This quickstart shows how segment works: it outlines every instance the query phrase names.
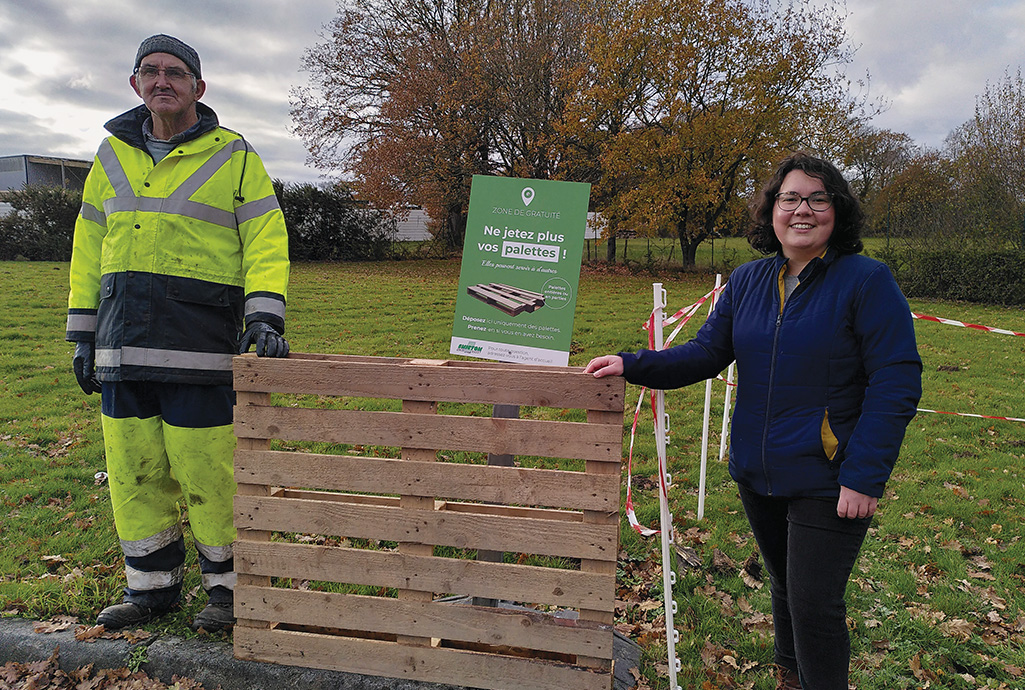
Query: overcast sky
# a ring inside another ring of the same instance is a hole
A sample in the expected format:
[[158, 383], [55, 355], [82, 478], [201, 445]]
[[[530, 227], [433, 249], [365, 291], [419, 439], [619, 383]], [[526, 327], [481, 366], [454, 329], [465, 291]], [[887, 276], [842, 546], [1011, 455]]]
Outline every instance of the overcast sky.
[[[135, 0], [0, 0], [0, 155], [31, 154], [91, 159], [103, 135], [103, 122], [140, 102], [127, 82], [140, 41], [153, 33], [171, 33], [198, 50], [208, 88], [203, 100], [217, 112], [223, 125], [242, 132], [263, 158], [272, 177], [293, 181], [317, 181], [322, 173], [305, 165], [306, 153], [300, 141], [290, 134], [289, 91], [307, 83], [307, 75], [299, 70], [303, 50], [319, 41], [319, 32], [336, 13], [336, 0], [178, 0], [150, 4]], [[904, 132], [920, 145], [939, 147], [949, 132], [972, 116], [976, 97], [991, 83], [1017, 71], [1025, 59], [1025, 0], [847, 0], [849, 35], [859, 52], [846, 74], [854, 80], [870, 73], [870, 95], [888, 100], [891, 108], [872, 123], [876, 126]]]

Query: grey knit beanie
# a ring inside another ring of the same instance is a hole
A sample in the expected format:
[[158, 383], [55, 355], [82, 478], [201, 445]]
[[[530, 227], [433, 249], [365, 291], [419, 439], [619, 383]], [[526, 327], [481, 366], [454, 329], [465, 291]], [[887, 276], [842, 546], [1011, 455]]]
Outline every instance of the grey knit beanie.
[[152, 53], [164, 53], [172, 55], [182, 60], [197, 79], [201, 79], [200, 60], [198, 53], [191, 47], [178, 39], [164, 34], [157, 34], [146, 39], [141, 43], [136, 57], [133, 71], [138, 69], [143, 58]]

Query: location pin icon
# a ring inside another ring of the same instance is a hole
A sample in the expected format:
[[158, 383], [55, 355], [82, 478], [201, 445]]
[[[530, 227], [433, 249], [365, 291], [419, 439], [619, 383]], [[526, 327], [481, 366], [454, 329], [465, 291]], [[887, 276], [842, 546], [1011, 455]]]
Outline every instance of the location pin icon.
[[521, 195], [522, 200], [525, 205], [529, 206], [533, 199], [535, 194], [534, 190], [530, 187], [527, 187], [522, 190]]

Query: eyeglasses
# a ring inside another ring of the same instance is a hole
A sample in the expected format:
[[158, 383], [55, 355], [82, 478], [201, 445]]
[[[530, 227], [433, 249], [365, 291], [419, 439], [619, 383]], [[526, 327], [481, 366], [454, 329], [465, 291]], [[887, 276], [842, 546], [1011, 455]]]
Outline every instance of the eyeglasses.
[[779, 208], [784, 211], [796, 211], [804, 201], [807, 201], [809, 208], [813, 211], [820, 212], [828, 210], [832, 205], [833, 201], [832, 194], [825, 192], [817, 192], [805, 197], [799, 195], [791, 192], [782, 192], [775, 195], [776, 202]]
[[194, 78], [194, 74], [178, 67], [160, 68], [149, 66], [143, 66], [135, 70], [140, 78], [146, 81], [151, 81], [156, 79], [161, 72], [168, 80], [174, 82], [184, 82]]

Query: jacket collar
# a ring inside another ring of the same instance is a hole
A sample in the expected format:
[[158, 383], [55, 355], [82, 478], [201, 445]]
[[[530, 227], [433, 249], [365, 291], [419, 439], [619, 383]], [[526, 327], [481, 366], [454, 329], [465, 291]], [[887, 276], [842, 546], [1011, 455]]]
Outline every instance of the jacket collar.
[[[109, 120], [104, 126], [115, 137], [136, 148], [147, 151], [143, 131], [143, 125], [151, 116], [144, 103]], [[196, 103], [199, 122], [189, 140], [195, 139], [215, 129], [220, 125], [216, 114], [210, 107], [201, 102]]]
[[[832, 263], [837, 259], [839, 255], [833, 247], [828, 246], [822, 255], [811, 260], [798, 276], [799, 281], [803, 282], [819, 271]], [[774, 266], [777, 272], [781, 271], [783, 265], [789, 260], [779, 251], [774, 258]]]

